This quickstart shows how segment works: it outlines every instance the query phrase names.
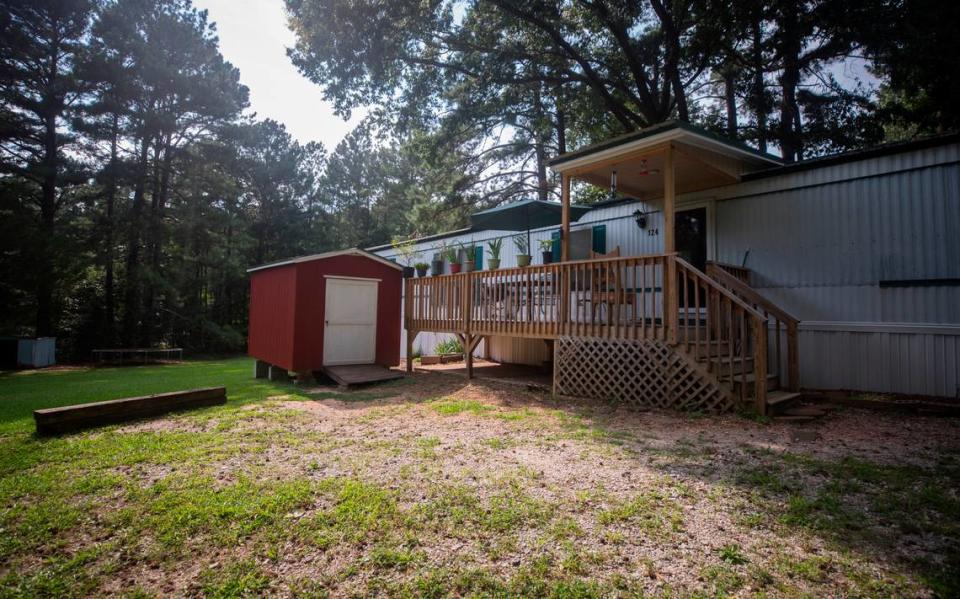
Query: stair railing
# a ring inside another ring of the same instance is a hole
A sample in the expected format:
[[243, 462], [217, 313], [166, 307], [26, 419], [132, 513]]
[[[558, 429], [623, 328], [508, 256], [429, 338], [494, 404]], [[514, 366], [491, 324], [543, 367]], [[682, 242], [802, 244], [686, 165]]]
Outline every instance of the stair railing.
[[[758, 412], [764, 414], [766, 410], [767, 376], [767, 351], [766, 320], [763, 314], [688, 262], [676, 256], [678, 310], [677, 343], [683, 345], [696, 361], [705, 363], [708, 371], [713, 373], [719, 380], [728, 382], [743, 407], [752, 399]], [[752, 394], [748, 391], [752, 382]]]
[[731, 274], [725, 269], [714, 264], [707, 264], [707, 274], [715, 281], [758, 311], [763, 314], [769, 337], [769, 344], [774, 350], [774, 371], [781, 387], [784, 383], [782, 374], [783, 346], [783, 336], [786, 336], [787, 382], [786, 387], [791, 391], [799, 391], [798, 326], [800, 321], [762, 295], [738, 277]]

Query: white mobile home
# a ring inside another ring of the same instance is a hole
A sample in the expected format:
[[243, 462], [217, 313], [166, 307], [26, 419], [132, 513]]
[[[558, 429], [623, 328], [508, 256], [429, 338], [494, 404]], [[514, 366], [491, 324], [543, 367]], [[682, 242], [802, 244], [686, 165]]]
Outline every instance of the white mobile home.
[[[556, 158], [552, 165], [568, 190], [571, 179], [607, 187], [613, 179], [624, 196], [596, 204], [578, 221], [532, 231], [533, 242], [554, 238], [561, 260], [533, 278], [514, 268], [496, 278], [476, 272], [467, 296], [467, 312], [465, 318], [475, 323], [478, 349], [496, 361], [539, 364], [561, 348], [554, 340], [586, 337], [643, 344], [648, 338], [696, 355], [690, 364], [704, 363], [700, 350], [707, 342], [707, 355], [730, 353], [726, 362], [704, 364], [723, 383], [725, 367], [756, 368], [758, 344], [765, 353], [764, 379], [774, 370], [780, 387], [874, 391], [953, 397], [960, 393], [960, 136], [952, 135], [785, 165], [770, 157], [686, 125], [667, 123]], [[461, 331], [430, 306], [450, 299], [446, 292], [408, 281], [408, 301], [421, 301], [408, 310], [407, 329], [420, 333], [414, 345], [428, 353], [437, 339]], [[511, 238], [515, 232], [466, 229], [417, 241], [415, 249], [429, 260], [439, 243], [485, 244], [494, 237]], [[572, 266], [617, 248], [622, 261], [610, 264], [602, 291], [596, 285], [597, 267]], [[735, 396], [751, 388], [731, 370], [725, 390]], [[516, 250], [508, 238], [503, 247], [501, 269], [516, 265]], [[766, 341], [750, 335], [750, 323], [762, 317], [767, 325]], [[669, 261], [627, 262], [629, 257], [679, 256], [679, 268]], [[615, 289], [618, 299], [596, 313], [596, 298]], [[372, 248], [384, 257], [396, 257], [392, 247]], [[505, 305], [516, 313], [504, 317], [503, 298], [515, 297]], [[791, 321], [795, 330], [794, 349], [788, 347]], [[547, 277], [552, 295], [541, 291]], [[510, 278], [525, 278], [527, 283], [510, 283]], [[785, 381], [793, 367], [796, 380]], [[714, 351], [709, 343], [727, 344]]]

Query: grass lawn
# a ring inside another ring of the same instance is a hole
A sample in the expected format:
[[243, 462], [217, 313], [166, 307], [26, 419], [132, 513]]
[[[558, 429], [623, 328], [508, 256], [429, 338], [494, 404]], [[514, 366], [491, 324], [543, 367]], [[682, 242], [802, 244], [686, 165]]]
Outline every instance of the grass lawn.
[[[772, 596], [957, 597], [960, 529], [960, 425], [954, 420], [840, 411], [813, 426], [817, 439], [797, 438], [795, 425], [756, 423], [733, 416], [697, 417], [655, 412], [637, 413], [588, 402], [561, 401], [513, 387], [429, 373], [353, 392], [254, 381], [250, 359], [235, 359], [153, 367], [63, 370], [0, 375], [0, 596], [428, 596], [679, 597]], [[33, 436], [32, 409], [212, 385], [227, 385], [228, 405], [50, 439]]]

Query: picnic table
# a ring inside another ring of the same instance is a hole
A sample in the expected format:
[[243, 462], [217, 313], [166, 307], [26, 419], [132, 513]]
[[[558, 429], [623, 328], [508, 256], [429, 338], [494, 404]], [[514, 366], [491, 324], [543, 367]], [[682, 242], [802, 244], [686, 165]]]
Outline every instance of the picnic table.
[[171, 361], [182, 362], [183, 348], [117, 348], [115, 349], [94, 349], [92, 353], [96, 363], [122, 364], [127, 363], [145, 363], [160, 361]]

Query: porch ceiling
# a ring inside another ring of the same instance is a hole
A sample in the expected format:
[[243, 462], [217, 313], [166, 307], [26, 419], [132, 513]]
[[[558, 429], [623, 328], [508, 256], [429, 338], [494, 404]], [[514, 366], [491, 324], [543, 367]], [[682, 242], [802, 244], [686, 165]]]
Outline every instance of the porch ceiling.
[[[607, 162], [583, 168], [571, 173], [572, 178], [579, 179], [605, 189], [609, 189], [612, 171], [617, 171], [617, 188], [619, 192], [645, 200], [649, 200], [662, 197], [664, 189], [664, 155], [663, 148], [657, 148], [612, 162]], [[733, 164], [716, 164], [722, 161], [699, 158], [694, 150], [676, 144], [674, 164], [677, 189], [677, 193], [685, 193], [727, 185], [738, 182], [741, 171]]]
[[617, 171], [617, 191], [646, 200], [661, 198], [664, 194], [665, 155], [668, 149], [672, 150], [676, 188], [676, 193], [685, 193], [737, 183], [742, 175], [781, 164], [776, 157], [760, 153], [736, 142], [724, 139], [686, 124], [669, 122], [558, 157], [551, 162], [551, 168], [569, 178], [581, 180], [606, 189], [610, 186], [612, 172]]

